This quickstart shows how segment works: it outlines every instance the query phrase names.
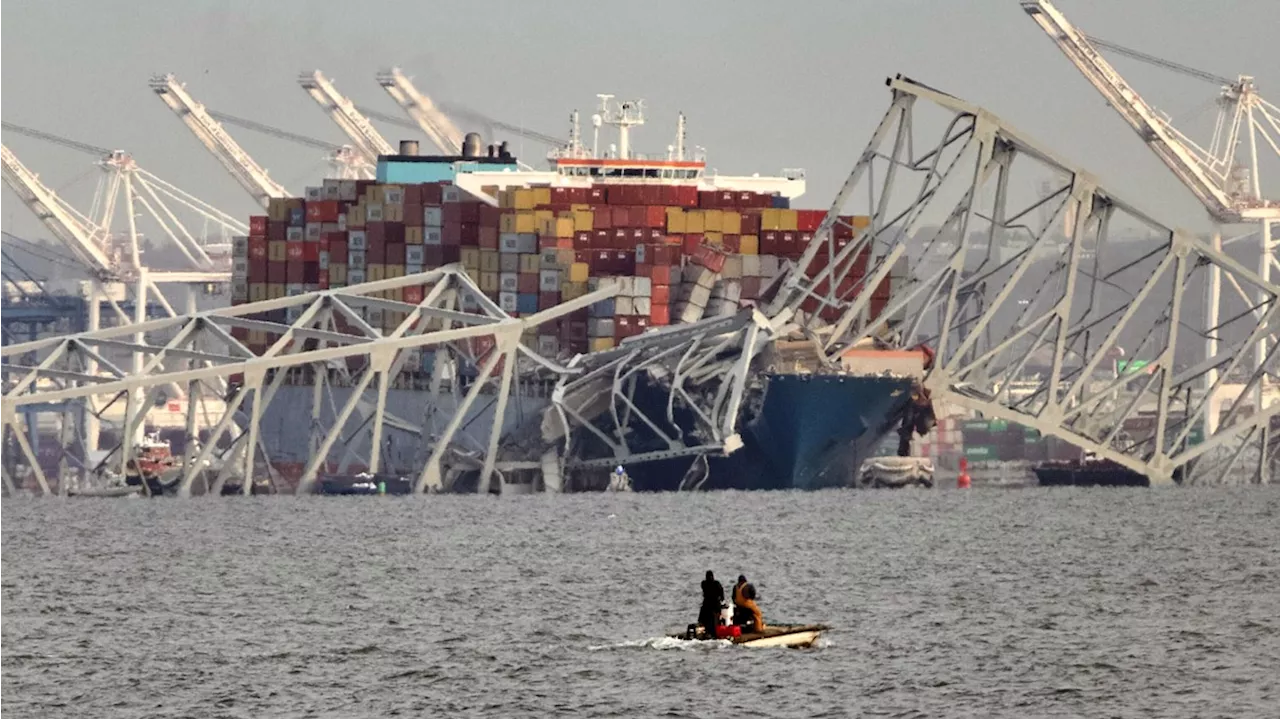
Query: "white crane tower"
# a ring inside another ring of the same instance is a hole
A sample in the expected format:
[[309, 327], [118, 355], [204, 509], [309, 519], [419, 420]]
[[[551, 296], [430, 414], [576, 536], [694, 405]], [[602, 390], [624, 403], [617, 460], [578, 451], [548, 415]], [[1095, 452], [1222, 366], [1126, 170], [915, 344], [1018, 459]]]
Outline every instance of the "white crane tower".
[[[1215, 224], [1214, 247], [1221, 249], [1221, 224], [1259, 223], [1258, 276], [1269, 283], [1273, 267], [1280, 268], [1275, 252], [1280, 243], [1273, 235], [1273, 227], [1280, 219], [1280, 195], [1264, 192], [1259, 156], [1269, 148], [1280, 158], [1280, 108], [1259, 96], [1252, 76], [1242, 75], [1232, 79], [1204, 72], [1088, 36], [1071, 24], [1049, 0], [1020, 0], [1023, 9], [1151, 149], [1204, 206]], [[1132, 88], [1096, 48], [1100, 47], [1220, 85], [1219, 110], [1212, 137], [1207, 147], [1192, 141]], [[1221, 270], [1212, 267], [1206, 301], [1214, 327], [1220, 308]], [[1235, 281], [1231, 283], [1257, 317], [1264, 311], [1262, 295], [1251, 298]], [[1268, 336], [1261, 337], [1254, 349], [1256, 361], [1260, 367], [1268, 356]], [[1211, 332], [1205, 346], [1208, 358], [1217, 356], [1219, 339]], [[1262, 408], [1264, 389], [1260, 381], [1255, 391], [1255, 406]], [[1205, 376], [1208, 388], [1218, 384], [1214, 371]], [[1211, 431], [1219, 417], [1211, 411], [1206, 419]]]
[[173, 74], [163, 74], [151, 77], [151, 87], [156, 93], [237, 181], [265, 208], [271, 199], [289, 197], [288, 191], [269, 177], [267, 171], [255, 162], [209, 113], [201, 104], [195, 101]]
[[439, 110], [431, 99], [419, 91], [398, 67], [378, 73], [377, 79], [379, 83], [396, 102], [442, 152], [448, 155], [457, 155], [461, 153], [464, 136], [449, 117]]
[[329, 79], [318, 70], [299, 75], [299, 84], [353, 142], [355, 151], [361, 155], [365, 162], [376, 166], [378, 156], [394, 154], [393, 146], [382, 136], [365, 115], [360, 112], [351, 101], [340, 93]]

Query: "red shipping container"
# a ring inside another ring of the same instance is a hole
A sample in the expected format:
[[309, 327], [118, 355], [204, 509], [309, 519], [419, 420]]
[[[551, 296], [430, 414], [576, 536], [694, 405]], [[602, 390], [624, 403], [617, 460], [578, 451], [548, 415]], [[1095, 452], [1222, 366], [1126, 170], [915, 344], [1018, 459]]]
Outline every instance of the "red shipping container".
[[593, 238], [590, 244], [590, 249], [609, 249], [612, 245], [612, 231], [607, 229], [596, 229], [593, 234]]
[[389, 222], [384, 224], [385, 239], [387, 243], [404, 243], [406, 234], [404, 225], [398, 222], [394, 223]]
[[655, 302], [651, 304], [649, 319], [650, 324], [654, 326], [665, 326], [670, 324], [670, 312], [668, 304], [658, 304]]
[[433, 269], [442, 266], [444, 264], [444, 247], [440, 245], [424, 245], [424, 268]]
[[692, 261], [714, 272], [718, 273], [722, 271], [726, 256], [710, 246], [704, 245], [698, 248], [696, 252], [692, 253]]
[[643, 208], [644, 215], [643, 216], [641, 226], [651, 228], [661, 228], [665, 227], [666, 217], [666, 208], [659, 205], [653, 205]]
[[741, 281], [741, 299], [754, 300], [758, 298], [761, 289], [762, 281], [760, 277], [744, 277]]
[[612, 258], [613, 256], [611, 252], [607, 250], [594, 250], [591, 254], [589, 263], [592, 274], [602, 274], [611, 271]]
[[759, 248], [760, 254], [769, 255], [777, 255], [781, 253], [780, 233], [775, 231], [765, 231], [760, 234], [760, 241]]
[[321, 289], [328, 289], [330, 284], [330, 277], [328, 269], [321, 269], [318, 274], [318, 283]]
[[269, 261], [267, 264], [267, 282], [281, 284], [285, 283], [287, 278], [287, 263], [284, 261]]
[[493, 207], [486, 204], [479, 204], [478, 208], [477, 223], [482, 227], [498, 228], [500, 223], [501, 211], [499, 208]]
[[740, 235], [723, 235], [722, 242], [725, 251], [731, 253], [740, 253]]
[[701, 234], [685, 234], [682, 245], [683, 251], [685, 255], [693, 255], [702, 245], [705, 236]]
[[442, 246], [442, 264], [452, 264], [461, 262], [461, 246]]
[[369, 243], [366, 252], [366, 264], [386, 264], [386, 243]]
[[631, 233], [629, 229], [623, 228], [616, 228], [613, 232], [609, 247], [613, 249], [626, 249], [632, 246]]
[[576, 250], [574, 262], [590, 264], [592, 262], [593, 252], [589, 250]]
[[631, 214], [630, 207], [626, 206], [615, 206], [611, 208], [611, 227], [619, 228], [632, 227], [631, 223], [632, 219]]
[[304, 246], [311, 243], [294, 242], [286, 244], [286, 257], [289, 262], [302, 261], [304, 253]]
[[267, 244], [268, 240], [264, 237], [249, 237], [247, 244], [247, 256], [249, 260], [265, 260], [267, 256]]
[[404, 185], [404, 202], [405, 206], [412, 205], [422, 206], [421, 191], [421, 186], [416, 184]]
[[499, 234], [497, 230], [493, 228], [480, 228], [477, 244], [481, 249], [499, 249]]
[[305, 203], [307, 222], [337, 222], [340, 211], [339, 202], [335, 200], [324, 200], [320, 201], [313, 201]]
[[477, 246], [479, 238], [479, 225], [472, 223], [462, 223], [460, 230], [461, 244], [465, 246]]
[[423, 206], [438, 206], [442, 204], [442, 185], [434, 183], [427, 183], [419, 185], [420, 201]]
[[797, 210], [797, 230], [804, 232], [811, 232], [817, 229], [825, 215], [825, 211], [821, 210]]
[[721, 208], [730, 209], [736, 207], [737, 203], [737, 195], [732, 191], [717, 191], [716, 205]]
[[303, 248], [302, 260], [307, 263], [318, 263], [320, 258], [320, 252], [328, 250], [328, 242], [307, 242], [302, 244]]
[[759, 235], [761, 227], [761, 214], [754, 212], [743, 212], [741, 215], [741, 225], [740, 229], [742, 235]]
[[852, 216], [838, 216], [838, 221], [833, 227], [833, 234], [835, 238], [842, 240], [850, 240], [855, 236], [855, 232], [852, 226]]
[[655, 265], [651, 267], [649, 276], [653, 285], [672, 285], [673, 273], [672, 267], [665, 265]]
[[624, 315], [617, 315], [614, 319], [614, 335], [615, 341], [620, 341], [632, 335], [632, 324], [630, 316]]
[[[413, 204], [405, 203], [403, 213], [405, 227], [420, 227], [424, 226], [424, 218], [423, 205], [416, 203]], [[417, 187], [412, 185], [408, 187]]]
[[328, 250], [332, 261], [340, 263], [345, 262], [348, 255], [348, 243], [346, 239], [340, 240], [331, 240], [328, 244]]
[[612, 221], [612, 211], [607, 207], [596, 208], [593, 214], [593, 229], [597, 231], [613, 229], [614, 225]]
[[680, 203], [677, 186], [672, 185], [660, 185], [661, 201], [659, 204], [666, 206], [678, 206]]
[[635, 268], [635, 277], [651, 277], [653, 267], [651, 265], [637, 261]]
[[[461, 246], [462, 242], [462, 225], [455, 223], [453, 224], [447, 224], [442, 228], [441, 239], [442, 244], [452, 246]], [[451, 205], [444, 205], [447, 207]]]
[[265, 237], [267, 232], [268, 220], [267, 216], [255, 216], [249, 217], [249, 233], [251, 237]]
[[267, 239], [273, 241], [287, 241], [288, 221], [269, 221], [267, 227]]
[[402, 288], [402, 300], [407, 303], [412, 304], [420, 304], [424, 298], [424, 289], [422, 285], [410, 285]]
[[651, 302], [653, 306], [662, 305], [669, 305], [671, 301], [671, 290], [670, 286], [663, 284], [653, 284], [651, 287]]
[[305, 282], [304, 275], [304, 265], [301, 260], [291, 261], [285, 263], [286, 272], [285, 273], [285, 282], [291, 284], [301, 284]]
[[653, 186], [645, 185], [641, 189], [644, 205], [661, 206], [663, 203], [662, 190], [661, 186]]
[[539, 310], [544, 310], [553, 308], [560, 304], [560, 292], [541, 292], [539, 295]]
[[570, 188], [564, 187], [552, 187], [550, 191], [552, 204], [571, 204], [573, 201], [570, 195]]
[[386, 223], [382, 221], [370, 221], [366, 223], [366, 237], [369, 245], [377, 243], [384, 243], [387, 236], [386, 231]]
[[268, 278], [268, 262], [265, 258], [263, 259], [250, 260], [247, 275], [247, 281], [251, 283], [265, 283], [270, 281]]
[[394, 265], [405, 265], [406, 252], [405, 245], [401, 243], [388, 243], [386, 247], [385, 260], [385, 264]]
[[618, 250], [614, 252], [614, 262], [615, 272], [624, 275], [634, 275], [636, 263], [635, 254], [635, 250]]
[[588, 231], [575, 232], [572, 244], [575, 249], [587, 249], [591, 247], [592, 233]]
[[698, 206], [702, 208], [717, 208], [720, 206], [717, 204], [718, 198], [717, 193], [713, 191], [698, 191]]
[[606, 186], [600, 185], [595, 185], [587, 190], [587, 194], [585, 202], [589, 204], [606, 204], [608, 201], [608, 191]]
[[680, 204], [685, 207], [697, 207], [698, 199], [698, 191], [696, 186], [692, 185], [683, 185], [679, 187], [679, 194]]
[[655, 244], [650, 246], [649, 251], [652, 255], [649, 259], [650, 264], [661, 266], [669, 266], [675, 263], [672, 261], [674, 254], [672, 246], [665, 244]]
[[461, 208], [461, 218], [463, 223], [475, 224], [479, 224], [480, 216], [480, 208], [483, 203], [468, 201], [467, 202], [457, 203]]
[[442, 223], [446, 226], [460, 224], [463, 222], [463, 213], [462, 208], [464, 203], [458, 203], [445, 203], [442, 208]]

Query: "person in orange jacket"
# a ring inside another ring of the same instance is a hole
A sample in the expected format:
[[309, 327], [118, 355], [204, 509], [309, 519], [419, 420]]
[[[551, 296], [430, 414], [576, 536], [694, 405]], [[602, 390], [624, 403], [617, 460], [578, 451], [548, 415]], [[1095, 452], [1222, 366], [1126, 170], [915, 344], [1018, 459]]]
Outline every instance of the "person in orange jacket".
[[735, 624], [745, 624], [748, 614], [753, 625], [749, 631], [763, 632], [766, 626], [760, 609], [756, 602], [757, 594], [752, 584], [748, 583], [744, 575], [740, 575], [732, 593], [733, 601], [735, 608], [734, 618]]

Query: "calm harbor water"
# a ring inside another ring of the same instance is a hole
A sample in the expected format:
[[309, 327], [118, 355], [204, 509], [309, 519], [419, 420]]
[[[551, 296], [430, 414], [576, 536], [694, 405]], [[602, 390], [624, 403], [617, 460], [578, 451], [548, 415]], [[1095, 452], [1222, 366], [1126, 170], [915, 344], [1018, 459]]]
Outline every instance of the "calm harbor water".
[[[7, 500], [3, 503], [3, 713], [15, 717], [363, 717], [414, 716], [825, 717], [1276, 716], [1280, 697], [1280, 487], [1221, 489], [744, 493], [506, 497], [236, 498], [181, 501]], [[759, 587], [767, 620], [830, 623], [824, 646], [810, 650], [754, 650], [660, 639], [696, 619], [699, 580], [708, 567], [726, 582], [743, 572]]]

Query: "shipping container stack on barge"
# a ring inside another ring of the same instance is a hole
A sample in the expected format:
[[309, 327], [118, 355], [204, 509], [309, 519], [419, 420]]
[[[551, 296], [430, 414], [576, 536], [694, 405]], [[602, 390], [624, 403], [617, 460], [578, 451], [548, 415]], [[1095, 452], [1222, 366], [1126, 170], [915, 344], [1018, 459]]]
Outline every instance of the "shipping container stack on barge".
[[[524, 341], [544, 359], [579, 368], [552, 388], [546, 374], [524, 373], [513, 389], [519, 409], [507, 413], [502, 427], [511, 459], [526, 466], [503, 474], [503, 491], [544, 484], [563, 490], [603, 488], [616, 465], [624, 463], [636, 490], [678, 489], [692, 457], [705, 455], [697, 400], [671, 392], [670, 374], [656, 365], [632, 377], [627, 400], [638, 416], [665, 417], [664, 427], [634, 419], [623, 429], [615, 412], [568, 407], [578, 426], [554, 428], [592, 367], [626, 354], [642, 344], [704, 343], [704, 347], [753, 323], [768, 322], [756, 308], [782, 270], [804, 253], [827, 212], [789, 208], [805, 187], [802, 171], [775, 177], [731, 177], [708, 173], [704, 158], [685, 158], [682, 117], [676, 145], [661, 159], [631, 153], [629, 130], [644, 121], [638, 103], [613, 103], [603, 95], [602, 109], [592, 120], [618, 128], [617, 148], [602, 157], [582, 146], [576, 120], [570, 146], [551, 154], [549, 171], [523, 171], [504, 144], [484, 146], [477, 134], [468, 134], [460, 156], [418, 156], [415, 143], [402, 143], [401, 154], [380, 157], [375, 181], [331, 179], [307, 189], [305, 197], [272, 200], [265, 216], [250, 217], [251, 236], [235, 243], [233, 303], [256, 302], [458, 265], [501, 310], [514, 317], [529, 316], [613, 282], [617, 297], [543, 326]], [[749, 382], [740, 401], [742, 432], [712, 456], [705, 488], [812, 488], [849, 485], [868, 444], [890, 430], [906, 406], [923, 361], [919, 353], [882, 354], [873, 342], [850, 352], [842, 368], [823, 368], [806, 342], [768, 342], [768, 347], [746, 353]], [[386, 417], [419, 420], [424, 413], [449, 418], [459, 405], [457, 393], [493, 351], [493, 338], [481, 337], [459, 348], [413, 351], [387, 397]], [[314, 375], [304, 371], [283, 388], [262, 419], [263, 440], [283, 476], [299, 473], [311, 445], [310, 428], [295, 417], [311, 415]], [[353, 462], [330, 462], [317, 487], [328, 493], [411, 492], [419, 458], [396, 450], [393, 434], [382, 448], [384, 475], [358, 476], [363, 467]], [[401, 310], [371, 308], [359, 319], [375, 331], [388, 332], [406, 318]], [[848, 216], [836, 223], [835, 242], [843, 249], [869, 224], [866, 217]], [[361, 367], [333, 367], [325, 381], [340, 407], [350, 379]], [[386, 292], [387, 300], [417, 304], [431, 287], [411, 286]], [[238, 338], [259, 355], [278, 337], [241, 329]], [[896, 273], [874, 291], [867, 311], [877, 317], [887, 303]], [[493, 412], [472, 408], [463, 422], [487, 433]], [[476, 490], [473, 470], [451, 474], [453, 489]], [[848, 284], [863, 280], [870, 250], [857, 257]], [[424, 393], [433, 378], [442, 376], [455, 393]], [[475, 301], [462, 296], [458, 310], [477, 312]], [[336, 321], [335, 330], [354, 333], [353, 322]], [[353, 454], [368, 456], [369, 448], [354, 440]], [[761, 344], [780, 333], [752, 335]], [[547, 466], [548, 453], [564, 455]], [[594, 389], [609, 399], [610, 387]]]

